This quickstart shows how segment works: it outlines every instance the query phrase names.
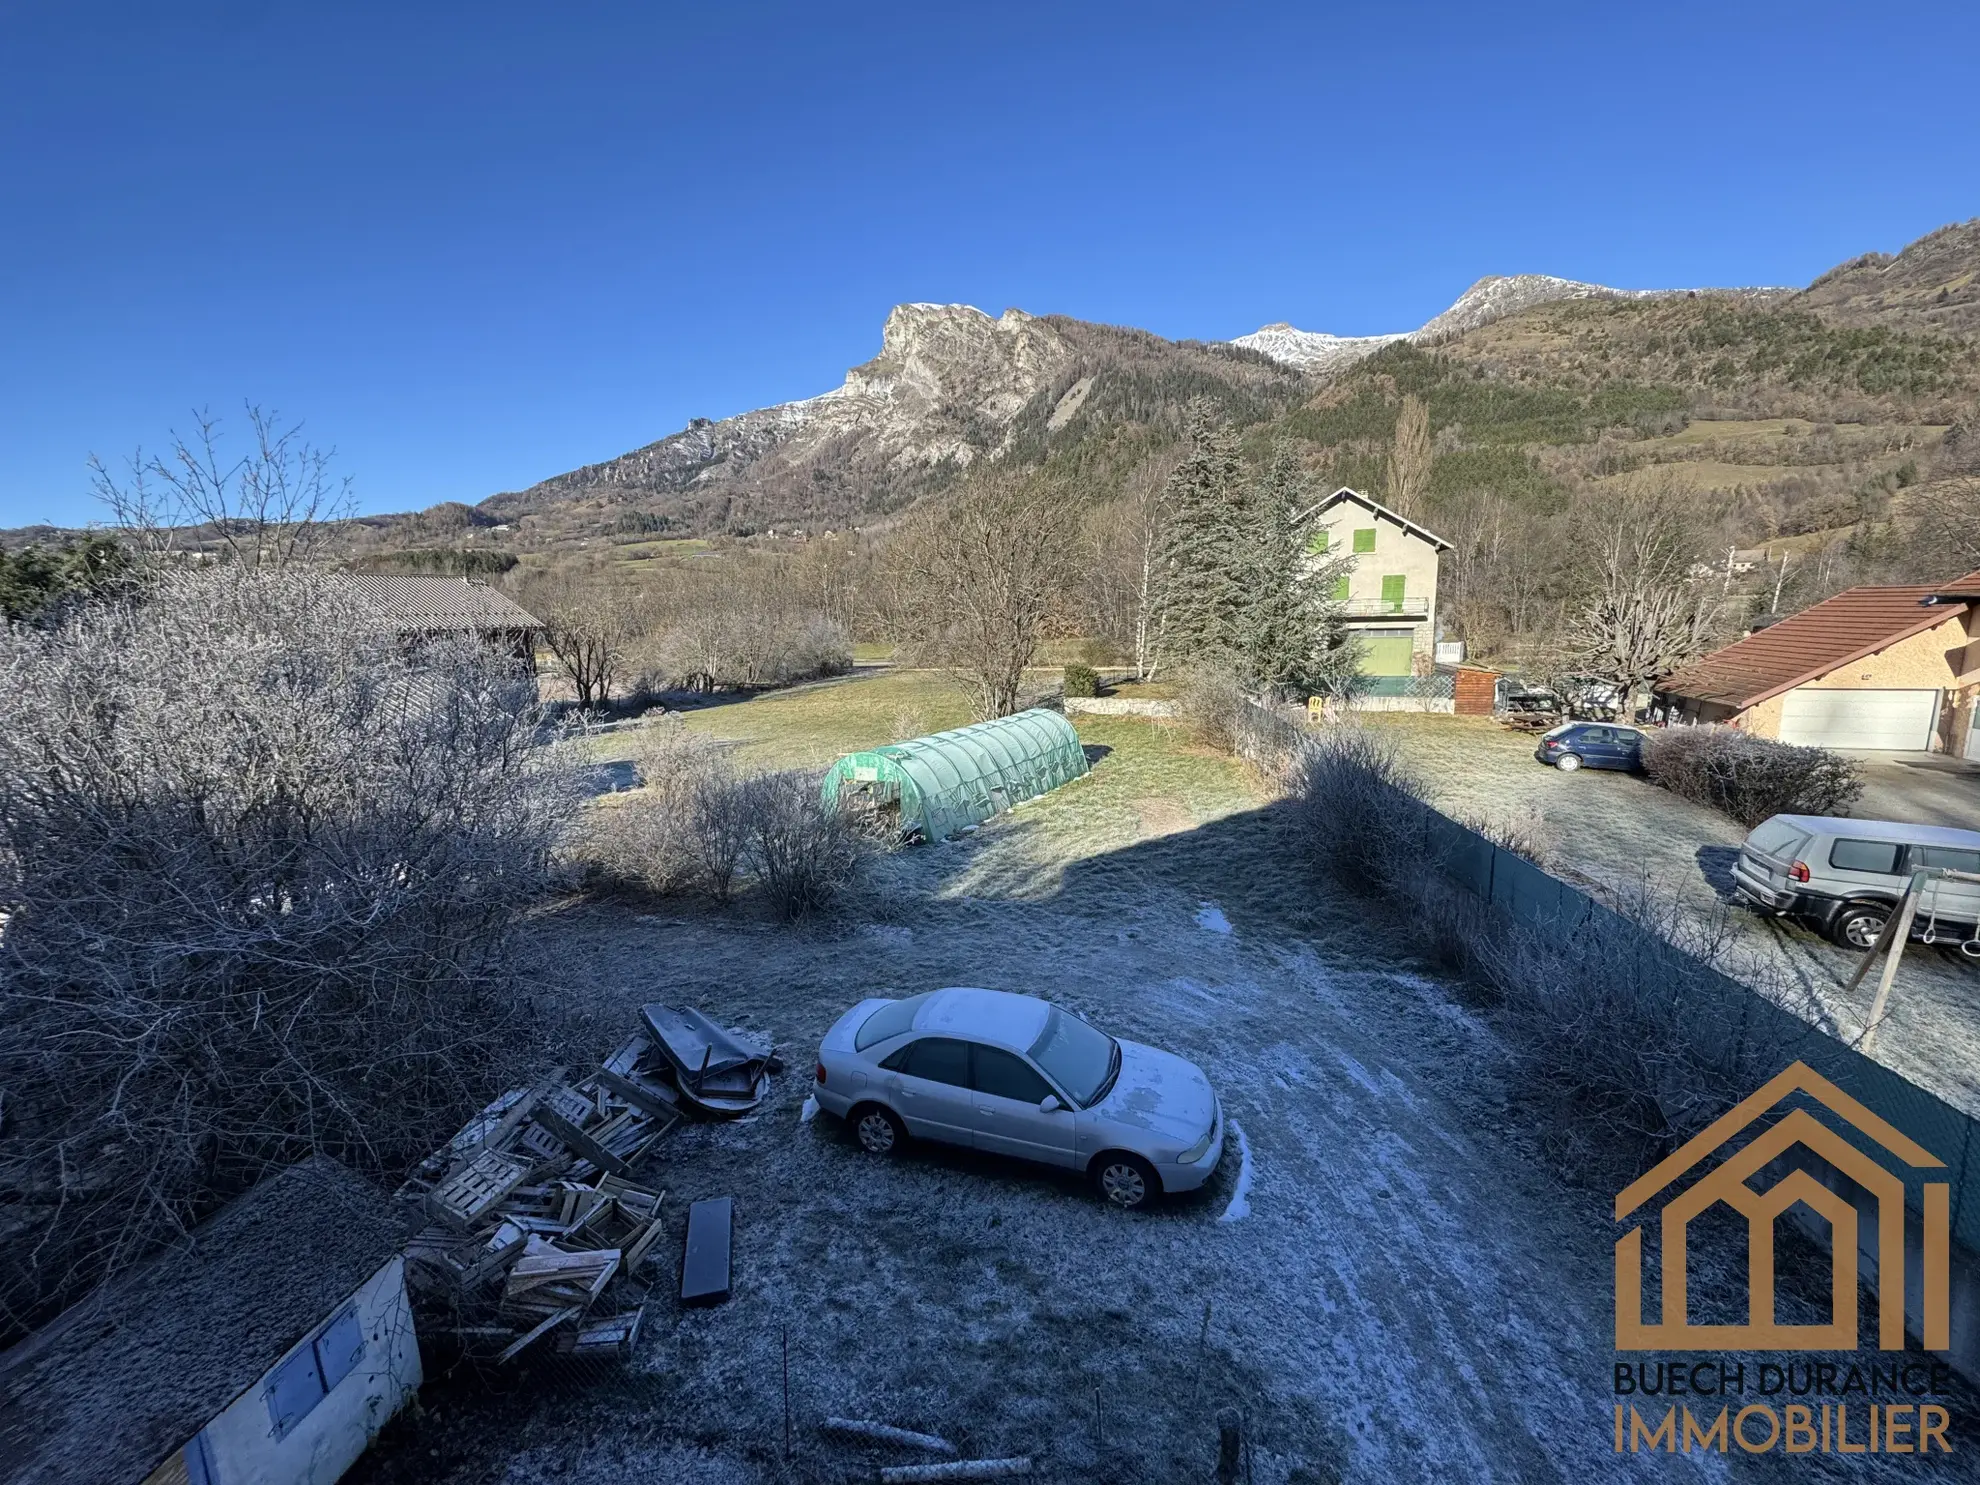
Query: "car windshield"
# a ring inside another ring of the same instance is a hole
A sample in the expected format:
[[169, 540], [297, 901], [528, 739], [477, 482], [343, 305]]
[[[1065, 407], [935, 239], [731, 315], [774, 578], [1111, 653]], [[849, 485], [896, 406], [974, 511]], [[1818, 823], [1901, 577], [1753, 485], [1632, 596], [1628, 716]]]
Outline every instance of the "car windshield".
[[867, 1017], [856, 1032], [854, 1042], [855, 1050], [861, 1051], [910, 1030], [918, 1011], [930, 992], [924, 993], [882, 1005]]
[[1051, 1010], [1041, 1034], [1028, 1051], [1031, 1058], [1081, 1107], [1089, 1106], [1104, 1094], [1118, 1072], [1119, 1048], [1115, 1040], [1056, 1007]]

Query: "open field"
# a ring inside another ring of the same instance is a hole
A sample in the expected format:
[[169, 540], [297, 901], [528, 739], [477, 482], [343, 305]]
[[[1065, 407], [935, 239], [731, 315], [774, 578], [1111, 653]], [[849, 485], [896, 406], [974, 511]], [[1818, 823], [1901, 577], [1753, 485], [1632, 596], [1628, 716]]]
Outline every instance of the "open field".
[[[1852, 1042], [1862, 1034], [1875, 978], [1845, 995], [1843, 987], [1858, 957], [1788, 920], [1765, 918], [1731, 905], [1731, 869], [1747, 829], [1716, 812], [1678, 798], [1637, 777], [1611, 772], [1560, 773], [1533, 760], [1534, 738], [1486, 719], [1385, 714], [1373, 721], [1403, 742], [1404, 754], [1431, 801], [1449, 813], [1477, 818], [1538, 817], [1551, 851], [1548, 867], [1566, 878], [1615, 893], [1642, 890], [1674, 894], [1701, 913], [1722, 915], [1754, 973], [1784, 976], [1814, 995], [1833, 1034]], [[1876, 1055], [1878, 1060], [1968, 1113], [1980, 1113], [1980, 971], [1946, 952], [1914, 944], [1907, 951]], [[1866, 792], [1853, 813], [1859, 817], [1925, 821], [1980, 829], [1980, 775], [1947, 761], [1866, 761]]]
[[[1245, 768], [1191, 747], [1180, 729], [1130, 719], [1080, 718], [1094, 772], [958, 841], [887, 856], [845, 913], [794, 929], [683, 904], [573, 903], [541, 920], [533, 974], [566, 1018], [558, 1060], [599, 1055], [624, 1035], [644, 1001], [688, 1002], [772, 1036], [791, 1058], [759, 1115], [677, 1132], [658, 1166], [673, 1203], [729, 1193], [737, 1198], [736, 1296], [718, 1309], [680, 1314], [660, 1296], [631, 1376], [590, 1390], [512, 1381], [501, 1395], [432, 1389], [429, 1418], [392, 1429], [351, 1480], [446, 1485], [661, 1485], [870, 1479], [873, 1464], [907, 1459], [830, 1441], [816, 1429], [824, 1415], [870, 1418], [950, 1436], [971, 1456], [1032, 1454], [1041, 1482], [1163, 1484], [1209, 1478], [1218, 1406], [1241, 1406], [1252, 1420], [1252, 1483], [1640, 1480], [1787, 1476], [1784, 1462], [1616, 1456], [1609, 1443], [1611, 1179], [1567, 1180], [1546, 1153], [1540, 1117], [1523, 1105], [1518, 1059], [1377, 910], [1315, 889], [1295, 860], [1289, 824]], [[1114, 1032], [1175, 1050], [1209, 1070], [1233, 1128], [1223, 1166], [1205, 1191], [1138, 1216], [1105, 1209], [1080, 1181], [961, 1152], [916, 1151], [891, 1163], [862, 1156], [829, 1118], [803, 1120], [811, 1046], [855, 999], [960, 982], [1046, 994]], [[941, 681], [892, 673], [708, 710], [692, 721], [766, 764], [803, 761], [883, 736], [896, 709], [943, 712]], [[784, 1458], [782, 1363], [788, 1337], [793, 1446]]]

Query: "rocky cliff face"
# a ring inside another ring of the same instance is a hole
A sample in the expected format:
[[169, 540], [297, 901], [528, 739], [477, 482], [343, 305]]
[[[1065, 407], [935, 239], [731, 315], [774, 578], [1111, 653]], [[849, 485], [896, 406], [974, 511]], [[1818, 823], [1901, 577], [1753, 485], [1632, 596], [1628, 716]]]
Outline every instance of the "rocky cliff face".
[[482, 509], [505, 520], [582, 505], [595, 508], [587, 522], [612, 524], [614, 506], [659, 518], [668, 530], [759, 529], [769, 526], [840, 527], [908, 503], [983, 461], [1010, 456], [1033, 463], [1053, 448], [1099, 429], [1171, 417], [1190, 396], [1209, 395], [1239, 420], [1257, 417], [1300, 392], [1298, 373], [1226, 346], [1170, 342], [1142, 332], [1008, 310], [998, 318], [964, 305], [905, 304], [890, 311], [877, 357], [849, 371], [842, 386], [819, 396], [692, 426], [638, 450], [484, 502]]
[[966, 305], [905, 304], [889, 313], [877, 357], [849, 371], [842, 386], [819, 396], [715, 421], [699, 420], [675, 435], [624, 455], [485, 502], [488, 510], [510, 518], [580, 498], [621, 503], [674, 495], [685, 525], [754, 489], [802, 482], [808, 466], [830, 464], [820, 472], [828, 486], [855, 464], [868, 481], [886, 483], [991, 456], [1021, 411], [1072, 364], [1073, 348], [1052, 326], [1013, 308], [997, 319]]

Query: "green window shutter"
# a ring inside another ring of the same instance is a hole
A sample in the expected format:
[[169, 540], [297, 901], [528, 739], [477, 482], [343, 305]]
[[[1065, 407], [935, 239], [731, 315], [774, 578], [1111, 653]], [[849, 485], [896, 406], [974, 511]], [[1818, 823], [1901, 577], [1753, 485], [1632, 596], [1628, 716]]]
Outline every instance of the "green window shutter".
[[1325, 527], [1315, 531], [1310, 535], [1307, 546], [1310, 553], [1317, 555], [1324, 555], [1328, 552], [1329, 534]]
[[1404, 606], [1406, 579], [1405, 575], [1385, 575], [1382, 579], [1381, 594], [1382, 602], [1387, 607], [1398, 611]]
[[1349, 597], [1350, 578], [1344, 575], [1336, 579], [1332, 589], [1332, 600], [1346, 602]]
[[1353, 553], [1362, 554], [1374, 552], [1376, 543], [1376, 528], [1361, 528], [1353, 531], [1352, 547]]

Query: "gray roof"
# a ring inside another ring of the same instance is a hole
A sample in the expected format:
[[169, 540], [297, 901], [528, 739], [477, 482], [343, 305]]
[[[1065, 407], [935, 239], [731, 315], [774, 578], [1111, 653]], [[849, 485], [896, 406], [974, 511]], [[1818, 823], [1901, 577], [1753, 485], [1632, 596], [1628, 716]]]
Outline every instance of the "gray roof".
[[399, 1250], [406, 1232], [402, 1215], [381, 1191], [332, 1159], [317, 1157], [268, 1178], [194, 1230], [189, 1237], [126, 1272], [0, 1357], [0, 1477], [14, 1481], [134, 1485], [251, 1385]]
[[543, 623], [502, 592], [481, 581], [462, 578], [367, 572], [340, 573], [339, 579], [355, 587], [368, 607], [393, 619], [403, 631], [508, 631], [541, 628]]

